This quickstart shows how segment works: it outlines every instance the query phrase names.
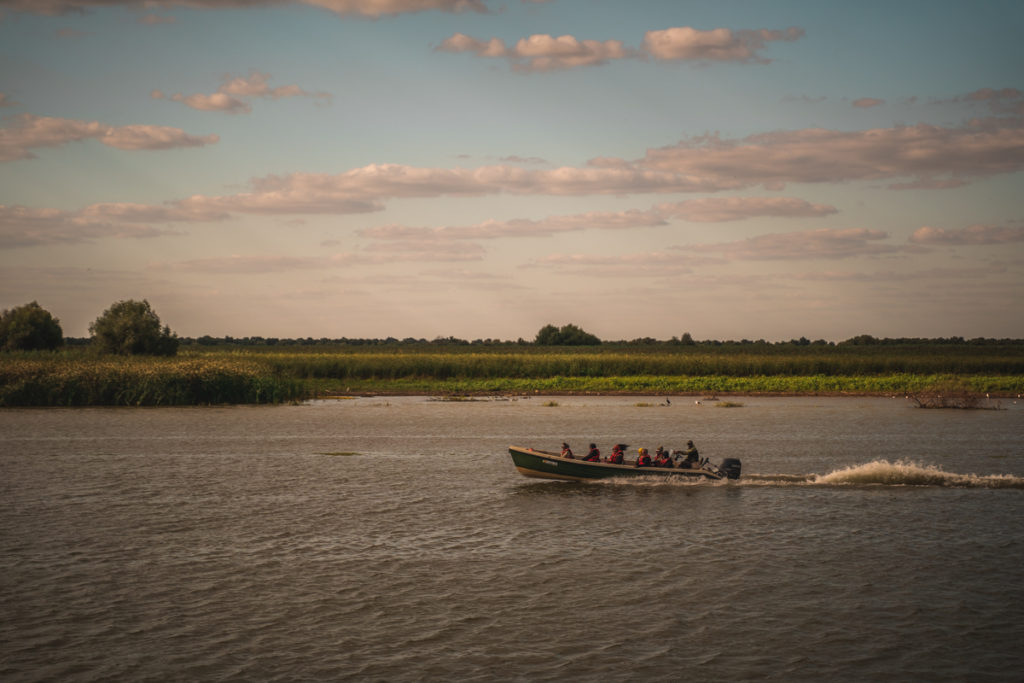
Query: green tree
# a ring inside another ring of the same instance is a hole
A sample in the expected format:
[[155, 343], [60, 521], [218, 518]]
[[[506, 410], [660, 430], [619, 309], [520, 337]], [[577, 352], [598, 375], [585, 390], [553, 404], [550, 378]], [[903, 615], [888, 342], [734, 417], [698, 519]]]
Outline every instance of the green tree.
[[9, 351], [22, 350], [54, 350], [63, 345], [63, 332], [58, 320], [34, 301], [10, 310], [4, 310], [0, 316], [0, 349]]
[[90, 325], [89, 330], [93, 337], [93, 343], [101, 352], [128, 355], [142, 354], [172, 356], [178, 352], [179, 340], [167, 325], [161, 329], [160, 319], [147, 301], [124, 300], [115, 303]]
[[601, 341], [598, 337], [585, 331], [572, 323], [559, 328], [549, 324], [540, 329], [535, 339], [535, 343], [539, 345], [559, 345], [568, 346], [591, 345], [600, 345]]

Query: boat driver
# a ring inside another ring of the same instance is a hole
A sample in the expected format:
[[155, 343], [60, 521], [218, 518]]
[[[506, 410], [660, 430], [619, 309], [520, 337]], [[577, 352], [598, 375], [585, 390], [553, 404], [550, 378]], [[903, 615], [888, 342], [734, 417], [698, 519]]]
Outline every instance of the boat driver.
[[699, 466], [699, 454], [697, 449], [696, 449], [692, 440], [687, 442], [687, 449], [684, 453], [685, 457], [679, 466], [682, 468], [695, 468]]

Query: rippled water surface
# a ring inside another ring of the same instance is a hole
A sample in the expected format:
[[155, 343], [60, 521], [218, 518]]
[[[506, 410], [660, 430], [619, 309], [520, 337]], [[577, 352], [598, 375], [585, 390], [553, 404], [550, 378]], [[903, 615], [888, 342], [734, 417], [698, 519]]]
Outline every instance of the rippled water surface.
[[[723, 409], [685, 399], [564, 398], [452, 403], [408, 397], [343, 400], [284, 407], [0, 410], [0, 679], [20, 680], [556, 680], [1019, 680], [1024, 662], [1024, 407], [1005, 401], [1000, 411], [917, 410], [893, 399], [742, 399], [743, 408]], [[741, 457], [744, 478], [726, 483], [620, 481], [580, 484], [530, 480], [516, 474], [506, 449], [511, 444], [554, 450], [566, 439], [579, 451], [588, 443], [680, 447], [691, 437], [709, 458]]]

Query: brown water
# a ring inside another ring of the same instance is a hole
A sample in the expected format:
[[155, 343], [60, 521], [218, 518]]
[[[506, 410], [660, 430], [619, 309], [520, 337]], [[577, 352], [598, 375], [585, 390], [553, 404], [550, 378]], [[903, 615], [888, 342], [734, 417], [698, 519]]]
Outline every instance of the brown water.
[[[7, 680], [681, 680], [1018, 680], [1024, 665], [1024, 408], [1005, 401], [1003, 411], [921, 411], [889, 399], [743, 399], [744, 408], [720, 409], [680, 398], [663, 407], [660, 398], [567, 398], [448, 404], [419, 398], [378, 398], [261, 408], [0, 410], [0, 587], [0, 678]], [[555, 449], [566, 439], [579, 451], [589, 442], [678, 447], [691, 437], [709, 458], [741, 457], [745, 477], [730, 483], [620, 481], [584, 484], [531, 481], [516, 474], [506, 450], [509, 444]]]

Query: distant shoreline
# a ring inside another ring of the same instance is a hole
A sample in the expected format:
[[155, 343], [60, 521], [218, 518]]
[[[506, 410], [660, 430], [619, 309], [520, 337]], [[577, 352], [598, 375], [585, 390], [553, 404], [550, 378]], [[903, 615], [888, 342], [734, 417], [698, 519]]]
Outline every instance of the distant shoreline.
[[538, 348], [481, 350], [466, 346], [382, 351], [363, 347], [244, 349], [192, 348], [173, 357], [99, 355], [82, 348], [53, 353], [0, 354], [0, 407], [37, 406], [127, 406], [276, 404], [351, 396], [522, 397], [547, 396], [625, 396], [693, 401], [749, 397], [894, 397], [919, 396], [968, 398], [973, 401], [1013, 399], [1024, 394], [1024, 347], [955, 345], [922, 348], [834, 347], [792, 347], [757, 350], [741, 348], [606, 349]]

